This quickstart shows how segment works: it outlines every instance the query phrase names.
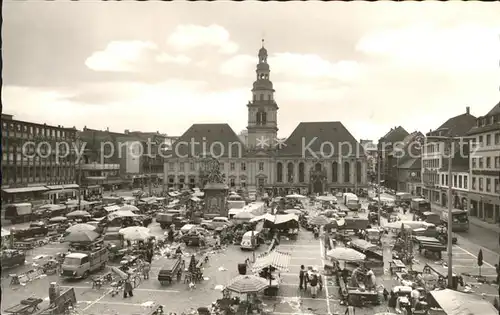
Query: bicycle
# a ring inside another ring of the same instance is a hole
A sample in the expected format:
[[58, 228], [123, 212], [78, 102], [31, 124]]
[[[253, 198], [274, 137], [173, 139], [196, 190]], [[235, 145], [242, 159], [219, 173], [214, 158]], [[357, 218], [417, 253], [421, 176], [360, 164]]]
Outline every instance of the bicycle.
[[142, 282], [142, 278], [140, 274], [134, 274], [131, 278], [131, 283], [134, 289], [138, 287]]

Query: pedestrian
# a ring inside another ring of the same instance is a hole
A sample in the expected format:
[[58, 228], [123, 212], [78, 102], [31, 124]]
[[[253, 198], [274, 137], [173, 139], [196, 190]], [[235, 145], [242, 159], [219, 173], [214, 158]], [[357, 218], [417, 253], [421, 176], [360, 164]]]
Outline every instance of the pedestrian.
[[144, 278], [145, 280], [149, 279], [150, 267], [150, 263], [148, 262], [144, 262], [143, 265], [143, 270], [142, 268]]
[[133, 297], [133, 288], [130, 280], [130, 276], [129, 274], [126, 280], [125, 278], [124, 289], [124, 293], [123, 297], [126, 298], [127, 298], [127, 296]]
[[302, 290], [304, 286], [305, 278], [305, 266], [303, 265], [300, 266], [299, 279], [299, 289]]
[[311, 294], [312, 298], [316, 298], [317, 293], [317, 289], [318, 283], [319, 282], [318, 275], [315, 273], [313, 273], [311, 277], [310, 284], [311, 290]]
[[344, 315], [355, 315], [355, 309], [353, 305], [348, 301], [347, 303], [347, 307]]

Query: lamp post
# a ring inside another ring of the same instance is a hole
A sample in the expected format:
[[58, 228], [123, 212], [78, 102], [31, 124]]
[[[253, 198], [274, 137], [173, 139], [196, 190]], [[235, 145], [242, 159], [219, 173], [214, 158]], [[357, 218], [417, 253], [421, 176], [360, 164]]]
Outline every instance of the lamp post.
[[[453, 223], [452, 216], [452, 211], [453, 209], [451, 200], [452, 198], [452, 182], [453, 184], [452, 163], [453, 155], [454, 155], [452, 142], [457, 141], [471, 139], [463, 137], [454, 137], [450, 135], [446, 136], [434, 136], [430, 135], [426, 138], [429, 140], [438, 140], [443, 141], [447, 144], [449, 149], [448, 162], [448, 187], [447, 196], [448, 202], [447, 206], [448, 210], [447, 221], [447, 242], [448, 264], [448, 288], [453, 289], [453, 269], [452, 242], [452, 227]], [[445, 132], [449, 130], [447, 128], [443, 128], [435, 131], [440, 131]]]
[[379, 150], [377, 156], [377, 181], [378, 185], [377, 187], [378, 201], [377, 205], [378, 211], [378, 225], [381, 226], [381, 195], [380, 197], [381, 191], [381, 174], [380, 170], [381, 166], [381, 150]]
[[81, 184], [82, 186], [81, 180], [82, 176], [81, 163], [81, 158], [83, 158], [77, 155], [81, 152], [81, 139], [77, 133], [75, 138], [78, 150], [76, 153], [76, 160], [78, 167], [78, 178], [77, 176], [78, 184], [78, 210], [81, 210]]

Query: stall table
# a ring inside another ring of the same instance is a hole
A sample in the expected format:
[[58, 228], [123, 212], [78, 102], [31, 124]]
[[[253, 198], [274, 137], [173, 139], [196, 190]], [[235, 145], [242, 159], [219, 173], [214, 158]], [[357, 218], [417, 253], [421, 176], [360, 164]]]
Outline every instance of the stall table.
[[361, 291], [357, 289], [353, 290], [348, 290], [348, 300], [351, 305], [357, 306], [361, 307], [368, 303], [374, 305], [380, 304], [379, 303], [378, 296], [378, 292], [374, 291]]
[[391, 274], [393, 274], [397, 273], [402, 272], [403, 269], [406, 269], [406, 265], [400, 260], [396, 260], [398, 259], [390, 261], [390, 270]]

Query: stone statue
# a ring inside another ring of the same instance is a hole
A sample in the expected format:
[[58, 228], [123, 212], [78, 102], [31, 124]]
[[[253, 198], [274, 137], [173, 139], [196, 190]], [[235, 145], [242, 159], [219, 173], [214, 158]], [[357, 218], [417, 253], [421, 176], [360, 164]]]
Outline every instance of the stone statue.
[[225, 174], [222, 173], [220, 169], [220, 163], [217, 159], [213, 158], [208, 162], [208, 183], [218, 183], [222, 184], [225, 183]]

